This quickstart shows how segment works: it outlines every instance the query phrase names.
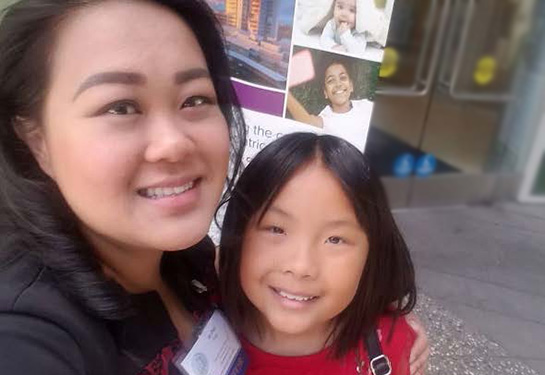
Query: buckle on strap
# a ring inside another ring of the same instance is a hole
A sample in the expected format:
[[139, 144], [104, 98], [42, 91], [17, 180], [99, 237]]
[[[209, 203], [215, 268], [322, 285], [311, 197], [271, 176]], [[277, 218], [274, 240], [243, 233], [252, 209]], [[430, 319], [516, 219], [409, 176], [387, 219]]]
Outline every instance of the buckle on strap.
[[371, 360], [370, 364], [370, 368], [373, 374], [374, 375], [390, 375], [392, 371], [391, 369], [391, 365], [390, 361], [388, 357], [384, 355], [379, 355]]

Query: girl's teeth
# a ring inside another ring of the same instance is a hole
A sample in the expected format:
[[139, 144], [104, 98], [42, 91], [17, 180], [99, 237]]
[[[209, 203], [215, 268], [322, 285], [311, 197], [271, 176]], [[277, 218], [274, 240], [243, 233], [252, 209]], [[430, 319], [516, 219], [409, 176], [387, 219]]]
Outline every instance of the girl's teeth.
[[304, 301], [308, 301], [313, 299], [316, 297], [312, 296], [308, 297], [309, 296], [299, 296], [295, 295], [279, 290], [278, 291], [279, 295], [290, 300], [298, 301], [302, 302]]
[[163, 188], [149, 188], [143, 190], [143, 195], [148, 198], [157, 199], [173, 196], [179, 195], [189, 190], [194, 187], [194, 181], [192, 181], [182, 186]]

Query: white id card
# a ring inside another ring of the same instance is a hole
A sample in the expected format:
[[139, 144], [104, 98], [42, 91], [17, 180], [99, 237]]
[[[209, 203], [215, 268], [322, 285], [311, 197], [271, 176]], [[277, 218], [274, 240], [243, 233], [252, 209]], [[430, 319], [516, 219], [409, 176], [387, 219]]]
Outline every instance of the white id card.
[[226, 319], [220, 311], [216, 310], [204, 326], [193, 346], [186, 354], [175, 359], [175, 366], [186, 375], [244, 375], [247, 365], [247, 359], [239, 341]]

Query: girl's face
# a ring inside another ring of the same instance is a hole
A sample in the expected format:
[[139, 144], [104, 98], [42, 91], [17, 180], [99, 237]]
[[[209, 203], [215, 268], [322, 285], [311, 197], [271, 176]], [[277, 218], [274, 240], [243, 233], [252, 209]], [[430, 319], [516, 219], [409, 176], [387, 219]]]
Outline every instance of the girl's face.
[[218, 106], [214, 87], [209, 75], [205, 58], [193, 33], [185, 23], [169, 10], [147, 2], [113, 1], [85, 9], [73, 15], [62, 25], [53, 52], [50, 82], [40, 127], [25, 137], [45, 172], [53, 178], [70, 206], [81, 221], [84, 231], [92, 242], [113, 244], [122, 249], [171, 250], [189, 247], [205, 237], [225, 182], [229, 150], [228, 126]]
[[356, 0], [336, 0], [335, 3], [333, 16], [338, 28], [342, 23], [346, 23], [350, 30], [354, 29], [356, 21]]
[[325, 72], [324, 97], [329, 100], [332, 108], [334, 112], [345, 112], [350, 109], [350, 98], [353, 91], [353, 84], [345, 67], [341, 64], [336, 63], [328, 67]]
[[262, 325], [269, 334], [302, 338], [320, 337], [326, 339], [335, 317], [347, 307], [355, 295], [368, 253], [368, 240], [356, 217], [353, 207], [336, 178], [319, 163], [315, 162], [297, 172], [281, 191], [263, 217], [262, 222], [251, 221], [243, 239], [240, 278], [243, 291], [260, 313]]

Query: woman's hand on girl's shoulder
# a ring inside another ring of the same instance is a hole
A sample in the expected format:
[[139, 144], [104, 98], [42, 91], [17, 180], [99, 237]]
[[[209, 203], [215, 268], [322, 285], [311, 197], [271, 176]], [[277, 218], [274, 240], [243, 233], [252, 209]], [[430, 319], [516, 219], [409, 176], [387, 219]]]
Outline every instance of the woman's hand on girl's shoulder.
[[410, 354], [410, 375], [425, 375], [430, 353], [428, 338], [423, 325], [419, 318], [413, 313], [409, 313], [406, 317], [407, 322], [417, 335]]

